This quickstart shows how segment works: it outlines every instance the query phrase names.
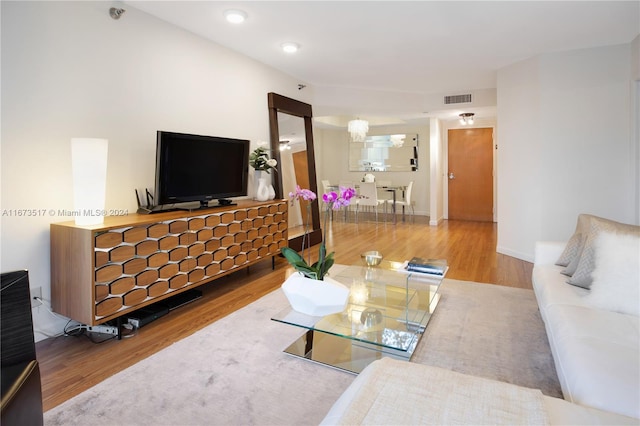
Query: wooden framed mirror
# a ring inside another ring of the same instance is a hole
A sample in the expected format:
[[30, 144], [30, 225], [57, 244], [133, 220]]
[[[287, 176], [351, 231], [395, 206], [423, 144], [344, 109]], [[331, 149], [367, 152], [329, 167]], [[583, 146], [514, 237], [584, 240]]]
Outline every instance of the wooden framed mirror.
[[[296, 185], [309, 189], [321, 197], [318, 192], [317, 185], [312, 124], [312, 110], [311, 105], [274, 93], [268, 93], [268, 103], [272, 157], [278, 161], [278, 172], [274, 175], [276, 198], [288, 198], [289, 192], [295, 191]], [[308, 240], [305, 244], [314, 245], [322, 242], [322, 232], [320, 224], [319, 205], [319, 200], [317, 199], [310, 203], [304, 201], [289, 203], [289, 222], [288, 233], [289, 247], [298, 251], [302, 250], [303, 238], [306, 230]]]

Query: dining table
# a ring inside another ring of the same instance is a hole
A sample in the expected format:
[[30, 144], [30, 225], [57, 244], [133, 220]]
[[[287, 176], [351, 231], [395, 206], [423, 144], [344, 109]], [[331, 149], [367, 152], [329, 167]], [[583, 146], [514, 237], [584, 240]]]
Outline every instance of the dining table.
[[[376, 185], [376, 188], [385, 191], [392, 193], [392, 207], [393, 223], [397, 224], [396, 206], [398, 190], [402, 192], [402, 196], [404, 197], [404, 192], [408, 186], [405, 185]], [[327, 188], [333, 191], [339, 191], [340, 187], [339, 185], [330, 184]], [[357, 183], [355, 186], [356, 192], [359, 188], [359, 185]], [[347, 216], [347, 211], [345, 208], [345, 221]]]

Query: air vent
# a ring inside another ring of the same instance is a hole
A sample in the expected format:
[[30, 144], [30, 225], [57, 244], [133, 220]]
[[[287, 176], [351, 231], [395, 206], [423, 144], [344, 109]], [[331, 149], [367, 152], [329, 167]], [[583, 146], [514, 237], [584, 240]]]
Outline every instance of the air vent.
[[472, 95], [470, 94], [464, 94], [462, 95], [455, 95], [445, 96], [444, 99], [444, 104], [452, 104], [467, 103], [471, 103], [472, 101]]

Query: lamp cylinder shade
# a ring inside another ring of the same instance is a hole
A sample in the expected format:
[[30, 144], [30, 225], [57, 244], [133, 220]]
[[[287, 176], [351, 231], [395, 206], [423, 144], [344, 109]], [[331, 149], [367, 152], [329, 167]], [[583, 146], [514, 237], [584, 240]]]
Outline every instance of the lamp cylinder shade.
[[91, 225], [103, 223], [105, 214], [106, 180], [107, 172], [108, 140], [96, 138], [71, 138], [74, 208], [75, 224], [80, 225]]

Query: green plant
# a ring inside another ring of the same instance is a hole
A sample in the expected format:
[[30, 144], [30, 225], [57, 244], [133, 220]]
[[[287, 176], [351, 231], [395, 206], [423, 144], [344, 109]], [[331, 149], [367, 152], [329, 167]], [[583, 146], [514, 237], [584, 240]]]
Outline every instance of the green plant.
[[[318, 259], [315, 263], [311, 264], [305, 260], [303, 255], [288, 247], [283, 248], [281, 251], [283, 255], [292, 266], [306, 277], [317, 280], [322, 280], [334, 263], [334, 252], [326, 255], [326, 242], [327, 220], [331, 209], [337, 210], [341, 207], [350, 205], [350, 201], [355, 195], [355, 190], [352, 188], [342, 188], [341, 186], [339, 193], [331, 192], [324, 194], [322, 198], [326, 206], [325, 223], [323, 240], [320, 245]], [[316, 200], [316, 194], [307, 189], [301, 189], [298, 185], [296, 192], [289, 194], [293, 201], [300, 198], [311, 201]], [[308, 219], [305, 229], [305, 237], [308, 229]], [[303, 254], [306, 247], [303, 240]], [[309, 203], [308, 209], [311, 207]]]
[[294, 268], [305, 276], [312, 279], [319, 280], [323, 280], [326, 274], [334, 263], [334, 252], [330, 253], [327, 257], [326, 252], [326, 247], [323, 241], [319, 249], [319, 260], [311, 265], [309, 265], [299, 253], [288, 247], [283, 248], [282, 251], [283, 255]]
[[250, 154], [249, 159], [249, 164], [256, 170], [265, 171], [266, 173], [270, 173], [270, 169], [278, 170], [274, 169], [277, 165], [277, 160], [269, 157], [267, 149], [263, 147], [258, 147]]

